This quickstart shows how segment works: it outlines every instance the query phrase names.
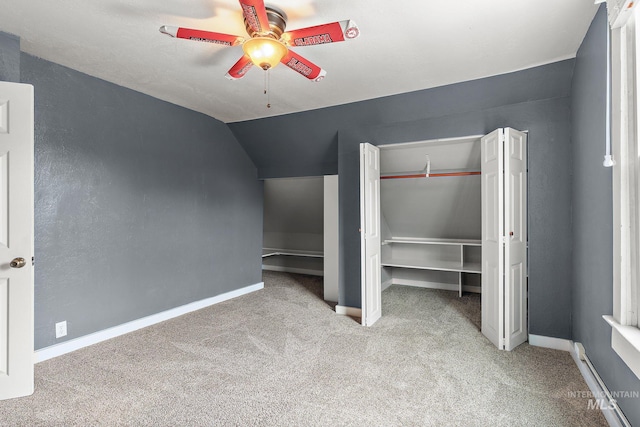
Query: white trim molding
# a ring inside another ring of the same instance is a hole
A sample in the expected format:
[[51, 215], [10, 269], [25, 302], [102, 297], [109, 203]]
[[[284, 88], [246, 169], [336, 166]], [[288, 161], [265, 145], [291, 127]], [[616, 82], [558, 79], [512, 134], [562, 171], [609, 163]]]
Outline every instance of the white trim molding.
[[[640, 123], [640, 93], [638, 89], [640, 65], [640, 37], [638, 9], [632, 1], [627, 8], [628, 20], [619, 28], [612, 26], [610, 47], [611, 73], [611, 137], [613, 154], [616, 160], [612, 172], [613, 196], [613, 312], [608, 316], [603, 316], [612, 328], [612, 348], [632, 370], [636, 376], [640, 379], [640, 329], [638, 329], [638, 301], [640, 269], [640, 163], [637, 158], [640, 151], [638, 140], [638, 123]], [[608, 0], [608, 3], [624, 3], [625, 0]], [[608, 9], [611, 18], [612, 9]]]
[[628, 25], [611, 31], [611, 79], [612, 91], [611, 130], [613, 154], [616, 160], [612, 173], [613, 195], [613, 283], [614, 287], [612, 316], [622, 325], [637, 326], [634, 302], [635, 280], [638, 274], [638, 262], [636, 258], [638, 225], [637, 219], [638, 209], [636, 201], [637, 183], [636, 178], [638, 171], [636, 133], [636, 81], [635, 64], [638, 59], [636, 55], [636, 42], [635, 18]]
[[612, 327], [612, 348], [635, 374], [640, 379], [640, 329], [634, 326], [625, 326], [618, 323], [613, 316], [602, 316]]
[[362, 312], [361, 308], [358, 308], [346, 306], [336, 305], [335, 310], [337, 315], [343, 315], [353, 317], [360, 317], [362, 316]]
[[632, 14], [633, 10], [632, 10], [635, 3], [634, 0], [595, 0], [595, 5], [606, 1], [608, 13], [608, 18], [611, 28], [619, 28], [624, 26]]
[[195, 311], [244, 295], [260, 290], [264, 288], [264, 282], [255, 284], [219, 295], [194, 302], [145, 317], [87, 335], [41, 349], [35, 352], [35, 363], [41, 362], [113, 338]]
[[589, 388], [588, 392], [584, 390], [572, 390], [578, 395], [583, 398], [588, 397], [590, 407], [601, 411], [611, 427], [632, 427], [616, 403], [616, 396], [609, 391], [590, 361], [582, 344], [574, 342], [571, 340], [529, 334], [529, 341], [530, 345], [569, 352]]
[[589, 401], [589, 405], [593, 405], [596, 408], [600, 409], [608, 423], [612, 427], [631, 427], [631, 425], [616, 403], [616, 396], [613, 396], [600, 377], [598, 373], [586, 354], [583, 344], [575, 342], [570, 351], [572, 357], [590, 390]]
[[544, 336], [529, 334], [528, 340], [530, 345], [540, 347], [548, 348], [557, 350], [568, 351], [572, 351], [573, 346], [573, 342], [571, 340]]

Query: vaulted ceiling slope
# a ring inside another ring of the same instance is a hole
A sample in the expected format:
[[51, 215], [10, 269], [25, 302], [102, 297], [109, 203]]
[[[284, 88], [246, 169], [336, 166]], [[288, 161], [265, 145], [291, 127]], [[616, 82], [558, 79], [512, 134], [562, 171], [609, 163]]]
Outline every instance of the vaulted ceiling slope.
[[274, 0], [270, 3], [284, 10], [289, 17], [287, 30], [347, 19], [355, 20], [362, 36], [348, 42], [296, 48], [298, 52], [327, 71], [327, 77], [318, 83], [307, 80], [281, 65], [269, 71], [269, 99], [264, 95], [265, 72], [254, 66], [241, 80], [229, 81], [223, 76], [242, 54], [241, 46], [229, 47], [167, 37], [157, 30], [162, 24], [242, 35], [246, 35], [238, 0], [107, 0], [95, 1], [3, 0], [0, 30], [20, 36], [22, 51], [85, 73], [206, 114], [228, 123], [308, 110], [423, 89], [505, 73], [574, 57], [597, 9], [592, 0], [472, 0], [453, 2], [449, 0], [407, 0], [399, 3], [385, 0]]

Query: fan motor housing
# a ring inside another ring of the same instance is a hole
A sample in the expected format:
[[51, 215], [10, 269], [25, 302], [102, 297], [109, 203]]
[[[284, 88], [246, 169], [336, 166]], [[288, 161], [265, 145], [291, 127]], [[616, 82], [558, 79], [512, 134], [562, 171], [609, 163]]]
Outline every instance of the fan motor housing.
[[279, 40], [286, 28], [287, 16], [284, 11], [272, 6], [267, 6], [265, 7], [269, 23], [270, 30], [266, 33], [260, 33], [252, 31], [246, 19], [244, 20], [246, 29], [250, 37], [263, 36], [271, 37]]

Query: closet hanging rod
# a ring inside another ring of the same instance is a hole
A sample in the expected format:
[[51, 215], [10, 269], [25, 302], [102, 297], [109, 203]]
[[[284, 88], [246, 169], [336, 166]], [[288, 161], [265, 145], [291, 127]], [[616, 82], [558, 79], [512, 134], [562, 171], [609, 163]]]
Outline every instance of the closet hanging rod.
[[396, 175], [391, 175], [381, 176], [380, 179], [393, 179], [416, 178], [424, 178], [441, 177], [470, 176], [477, 175], [481, 175], [481, 171], [469, 171], [465, 172], [453, 172], [431, 173], [428, 174], [424, 173]]
[[469, 171], [447, 172], [431, 173], [431, 164], [429, 155], [425, 155], [426, 159], [425, 167], [422, 171], [393, 174], [390, 174], [385, 176], [381, 176], [380, 179], [394, 179], [417, 178], [442, 177], [462, 176], [480, 175], [480, 171]]

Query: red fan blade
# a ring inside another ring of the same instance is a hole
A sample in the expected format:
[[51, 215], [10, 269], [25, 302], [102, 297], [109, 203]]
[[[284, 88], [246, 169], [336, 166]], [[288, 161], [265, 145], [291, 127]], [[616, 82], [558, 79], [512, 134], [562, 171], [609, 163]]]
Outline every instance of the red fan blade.
[[239, 79], [243, 77], [253, 65], [248, 55], [245, 55], [239, 59], [236, 63], [228, 72], [225, 77], [231, 80]]
[[285, 65], [309, 79], [317, 82], [323, 79], [326, 75], [326, 71], [291, 50], [288, 50], [287, 54], [282, 58], [281, 63]]
[[260, 33], [268, 33], [270, 29], [267, 13], [263, 0], [239, 0], [243, 13], [244, 18], [253, 32]]
[[206, 42], [228, 46], [235, 46], [243, 43], [244, 39], [243, 37], [220, 33], [204, 31], [193, 29], [169, 26], [161, 26], [159, 31], [173, 37]]
[[283, 33], [282, 38], [283, 42], [289, 46], [304, 46], [321, 44], [338, 42], [358, 37], [360, 32], [354, 21], [350, 20], [345, 20], [337, 22], [299, 29]]

